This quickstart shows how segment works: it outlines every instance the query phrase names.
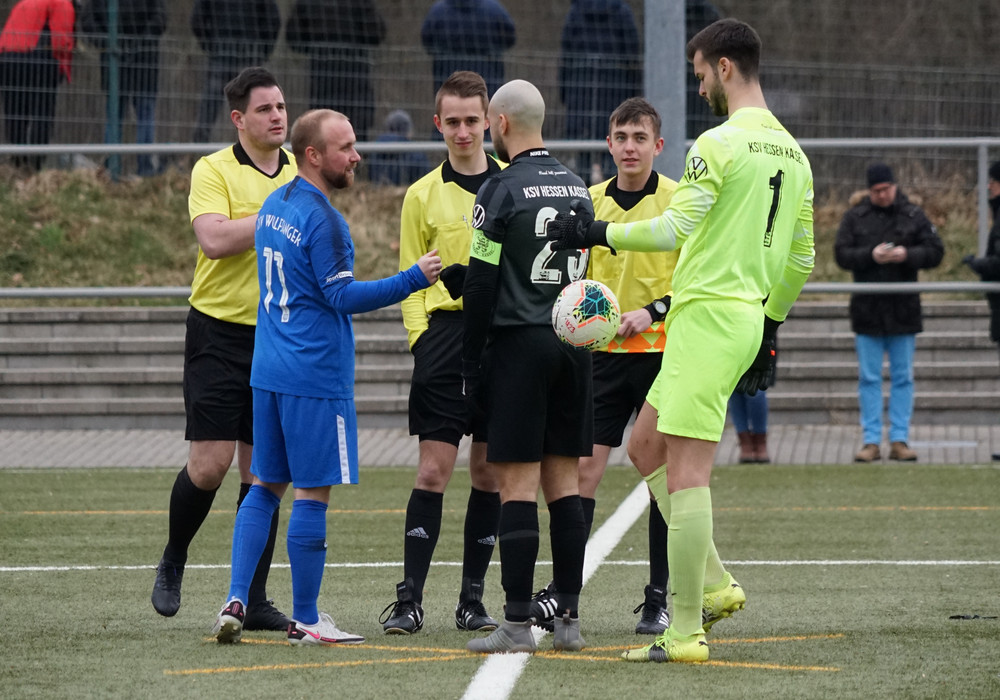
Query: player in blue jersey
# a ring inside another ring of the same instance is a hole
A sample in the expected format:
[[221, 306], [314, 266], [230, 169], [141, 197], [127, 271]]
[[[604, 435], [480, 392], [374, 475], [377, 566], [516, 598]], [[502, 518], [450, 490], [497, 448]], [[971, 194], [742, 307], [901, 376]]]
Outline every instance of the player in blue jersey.
[[294, 613], [286, 635], [291, 644], [347, 644], [364, 642], [363, 637], [340, 631], [328, 614], [318, 611], [318, 596], [325, 563], [327, 511], [331, 485], [358, 483], [357, 433], [354, 400], [354, 340], [351, 315], [390, 305], [437, 281], [442, 263], [436, 251], [429, 251], [404, 272], [376, 281], [356, 281], [353, 275], [354, 247], [345, 218], [329, 203], [330, 192], [351, 186], [360, 157], [355, 148], [355, 135], [347, 117], [331, 110], [311, 110], [300, 117], [292, 127], [291, 143], [299, 168], [299, 176], [267, 197], [258, 215], [255, 236], [260, 294], [251, 381], [254, 397], [254, 451], [251, 468], [255, 480], [237, 514], [233, 538], [231, 583], [228, 599], [212, 630], [220, 644], [240, 641], [250, 580], [266, 540], [270, 521], [289, 483], [294, 486], [294, 500], [288, 526], [287, 545], [291, 567]]

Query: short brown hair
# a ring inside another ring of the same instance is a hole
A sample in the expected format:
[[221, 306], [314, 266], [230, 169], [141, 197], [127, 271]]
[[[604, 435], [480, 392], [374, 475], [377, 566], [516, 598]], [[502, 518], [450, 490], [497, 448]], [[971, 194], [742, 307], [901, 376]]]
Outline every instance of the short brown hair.
[[280, 87], [275, 76], [270, 71], [257, 66], [244, 69], [224, 87], [224, 91], [230, 110], [245, 112], [249, 103], [250, 95], [253, 89], [261, 87]]
[[330, 118], [341, 118], [347, 120], [346, 115], [330, 109], [314, 109], [303, 113], [294, 123], [291, 130], [290, 140], [293, 154], [298, 162], [305, 162], [305, 151], [310, 146], [319, 151], [324, 151], [326, 145], [323, 139], [322, 125]]
[[751, 26], [739, 20], [728, 18], [716, 21], [696, 34], [686, 45], [686, 56], [688, 61], [693, 61], [694, 54], [700, 50], [705, 60], [714, 66], [723, 57], [730, 59], [745, 78], [759, 80], [759, 67], [762, 43], [758, 34]]
[[609, 135], [616, 125], [641, 124], [643, 118], [648, 118], [652, 125], [654, 138], [660, 138], [662, 123], [661, 117], [653, 105], [642, 97], [633, 97], [625, 100], [611, 114], [609, 120]]
[[472, 71], [455, 71], [448, 77], [437, 91], [435, 99], [435, 114], [440, 114], [442, 98], [447, 95], [463, 98], [480, 97], [484, 114], [487, 110], [489, 102], [488, 90], [485, 81], [479, 74]]

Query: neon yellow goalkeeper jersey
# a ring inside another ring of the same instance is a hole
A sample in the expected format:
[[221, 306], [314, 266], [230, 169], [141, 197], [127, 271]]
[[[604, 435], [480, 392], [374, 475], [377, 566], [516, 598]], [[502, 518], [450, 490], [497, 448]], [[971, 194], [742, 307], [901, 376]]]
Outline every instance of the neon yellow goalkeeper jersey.
[[684, 176], [665, 211], [653, 220], [608, 225], [607, 242], [615, 249], [643, 251], [681, 249], [672, 280], [673, 292], [671, 311], [692, 300], [731, 299], [758, 303], [770, 295], [765, 311], [771, 318], [783, 322], [814, 265], [812, 206], [813, 186], [810, 164], [798, 144], [770, 112], [761, 108], [738, 109], [724, 124], [703, 133], [688, 152]]

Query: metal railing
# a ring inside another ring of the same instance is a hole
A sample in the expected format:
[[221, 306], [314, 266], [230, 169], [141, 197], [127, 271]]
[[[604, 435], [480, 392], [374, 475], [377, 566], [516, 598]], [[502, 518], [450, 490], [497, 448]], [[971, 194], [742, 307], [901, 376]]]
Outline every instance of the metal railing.
[[[806, 283], [802, 294], [851, 294], [855, 293], [876, 294], [927, 293], [1000, 293], [1000, 282], [945, 281], [941, 282], [868, 283], [836, 282], [816, 282]], [[12, 287], [0, 288], [0, 299], [28, 299], [32, 298], [67, 299], [91, 298], [114, 299], [165, 298], [187, 298], [191, 292], [190, 287], [180, 286], [143, 287]]]
[[[812, 158], [814, 153], [831, 152], [843, 152], [859, 149], [870, 151], [881, 149], [944, 149], [971, 150], [975, 152], [976, 172], [978, 251], [985, 250], [990, 224], [987, 187], [991, 148], [1000, 150], [1000, 137], [975, 137], [883, 138], [804, 138], [798, 140], [804, 151]], [[51, 155], [75, 154], [84, 155], [133, 155], [137, 154], [170, 155], [207, 154], [229, 146], [232, 142], [202, 143], [119, 144], [76, 143], [72, 144], [22, 145], [0, 144], [0, 156]], [[356, 147], [361, 154], [422, 152], [431, 153], [443, 153], [447, 150], [444, 142], [427, 140], [404, 142], [359, 142]], [[554, 152], [599, 152], [608, 148], [605, 140], [546, 140], [547, 147]], [[483, 145], [486, 150], [492, 151], [492, 144], [487, 142]], [[688, 139], [685, 146], [690, 147], [693, 141]]]

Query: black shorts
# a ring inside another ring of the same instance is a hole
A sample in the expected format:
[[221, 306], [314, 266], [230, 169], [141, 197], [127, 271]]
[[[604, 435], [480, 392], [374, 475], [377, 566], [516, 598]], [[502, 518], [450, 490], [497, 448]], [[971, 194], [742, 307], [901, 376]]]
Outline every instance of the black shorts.
[[[414, 366], [408, 402], [409, 434], [419, 436], [419, 440], [435, 440], [458, 446], [464, 433], [468, 430], [468, 417], [463, 390], [463, 382], [461, 373], [464, 324], [462, 311], [437, 311], [431, 315], [428, 328], [422, 333], [412, 349]], [[485, 436], [477, 431], [474, 440], [485, 441]]]
[[186, 417], [185, 439], [190, 440], [211, 440], [253, 442], [252, 392], [250, 386], [250, 375], [254, 346], [255, 327], [218, 320], [192, 308], [187, 318], [183, 382]]
[[619, 353], [595, 352], [593, 360], [594, 408], [594, 444], [616, 447], [621, 446], [625, 429], [633, 415], [638, 413], [645, 401], [646, 396], [662, 365], [663, 353]]
[[494, 328], [488, 361], [484, 364], [488, 420], [487, 460], [495, 462], [537, 462], [545, 455], [574, 457], [591, 456], [593, 444], [593, 398], [591, 352], [572, 348], [559, 340], [550, 327], [536, 326]]

